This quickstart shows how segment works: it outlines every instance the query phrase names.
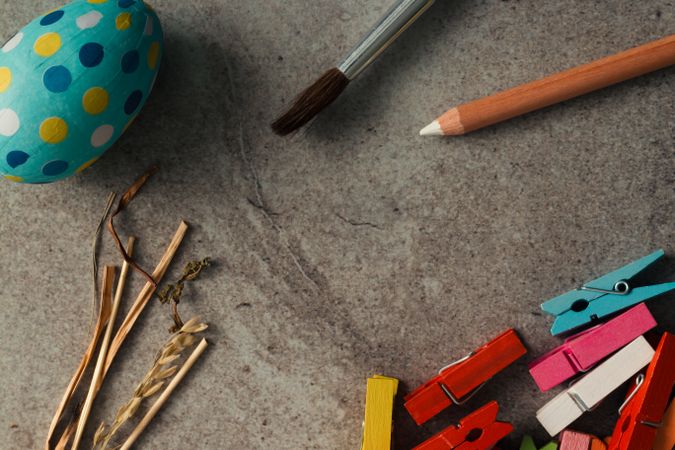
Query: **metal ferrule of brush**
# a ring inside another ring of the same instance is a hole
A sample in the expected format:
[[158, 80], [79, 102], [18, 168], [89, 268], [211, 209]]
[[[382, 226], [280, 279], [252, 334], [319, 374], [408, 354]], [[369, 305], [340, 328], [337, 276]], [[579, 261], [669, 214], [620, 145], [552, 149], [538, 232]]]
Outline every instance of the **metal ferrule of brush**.
[[338, 68], [350, 81], [355, 78], [392, 43], [420, 16], [433, 4], [435, 0], [399, 0], [382, 18], [372, 30], [361, 42], [355, 46], [348, 56], [340, 64]]

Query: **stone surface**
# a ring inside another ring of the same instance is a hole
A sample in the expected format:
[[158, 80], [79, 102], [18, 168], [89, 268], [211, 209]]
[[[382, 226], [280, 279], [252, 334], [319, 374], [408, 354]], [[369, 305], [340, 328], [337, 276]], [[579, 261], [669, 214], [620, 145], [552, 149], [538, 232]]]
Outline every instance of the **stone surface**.
[[[271, 135], [268, 124], [293, 95], [341, 57], [387, 8], [391, 1], [203, 0], [188, 2], [160, 0], [153, 3], [165, 26], [167, 55], [159, 82], [143, 113], [119, 143], [82, 176], [49, 186], [0, 185], [0, 259], [3, 263], [0, 290], [0, 441], [6, 449], [40, 448], [56, 405], [87, 343], [91, 312], [90, 240], [109, 191], [123, 191], [149, 164], [159, 163], [162, 169], [118, 221], [121, 233], [138, 235], [138, 259], [144, 267], [154, 266], [181, 218], [191, 222], [191, 231], [167, 279], [175, 279], [185, 261], [210, 255], [216, 262], [203, 279], [189, 288], [181, 308], [185, 315], [199, 314], [212, 325], [208, 333], [212, 346], [143, 436], [138, 448], [255, 449], [359, 449], [366, 377], [379, 372], [402, 380], [401, 395], [432, 376], [438, 368], [479, 346], [510, 326], [518, 329], [531, 353], [490, 383], [468, 405], [444, 412], [423, 428], [415, 426], [398, 400], [395, 431], [396, 449], [408, 449], [493, 398], [501, 403], [501, 419], [513, 421], [517, 430], [502, 447], [514, 449], [526, 431], [544, 443], [545, 433], [533, 415], [556, 391], [541, 395], [526, 371], [526, 361], [561, 342], [547, 333], [551, 321], [538, 310], [540, 302], [662, 246], [671, 256], [662, 266], [657, 279], [674, 279], [675, 70], [667, 69], [458, 139], [420, 138], [416, 132], [447, 107], [666, 35], [675, 28], [673, 1], [440, 1], [303, 133], [284, 140]], [[170, 311], [153, 302], [130, 337], [95, 407], [90, 432], [128, 397], [166, 337]], [[0, 32], [5, 39], [34, 16], [58, 6], [58, 1], [1, 2]], [[610, 433], [623, 392], [619, 392], [574, 427], [602, 435]], [[651, 303], [662, 329], [674, 329], [674, 295]], [[102, 262], [120, 264], [106, 234]], [[126, 302], [127, 306], [143, 280], [134, 275]]]

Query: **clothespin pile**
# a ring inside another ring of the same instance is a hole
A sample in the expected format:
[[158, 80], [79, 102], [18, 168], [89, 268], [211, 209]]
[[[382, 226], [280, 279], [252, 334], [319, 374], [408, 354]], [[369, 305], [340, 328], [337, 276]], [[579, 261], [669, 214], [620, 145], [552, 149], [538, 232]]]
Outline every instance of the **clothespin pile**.
[[[405, 396], [405, 407], [415, 422], [421, 425], [448, 407], [465, 403], [487, 382], [526, 353], [526, 349], [514, 330], [510, 329], [472, 353], [461, 359], [441, 369], [435, 377]], [[450, 426], [416, 447], [415, 450], [450, 450], [454, 449], [467, 450], [489, 449], [514, 430], [510, 423], [497, 421], [499, 406], [496, 401], [492, 401], [460, 420], [459, 424]], [[368, 380], [368, 387], [366, 397], [366, 419], [364, 425], [364, 437], [362, 450], [391, 450], [391, 429], [393, 402], [396, 390], [381, 381], [393, 379], [376, 376]], [[377, 433], [378, 439], [373, 439]]]
[[[571, 332], [576, 333], [565, 340], [562, 345], [529, 363], [529, 371], [537, 386], [544, 392], [576, 377], [571, 384], [537, 411], [536, 417], [547, 432], [559, 440], [545, 445], [541, 450], [675, 450], [675, 403], [673, 399], [675, 382], [675, 334], [664, 332], [659, 341], [653, 341], [648, 333], [658, 324], [644, 302], [667, 292], [675, 291], [675, 282], [640, 286], [636, 278], [664, 256], [664, 252], [660, 250], [542, 304], [542, 310], [555, 317], [551, 331], [553, 335]], [[416, 424], [421, 425], [446, 408], [467, 403], [483, 385], [526, 353], [525, 347], [514, 330], [510, 329], [472, 353], [441, 369], [435, 377], [405, 396], [404, 406]], [[499, 406], [496, 401], [491, 401], [419, 445], [412, 450], [490, 450], [514, 429], [510, 423], [497, 421]], [[377, 376], [368, 380], [368, 386], [362, 450], [391, 450], [391, 429], [394, 400], [399, 383], [395, 379]], [[635, 377], [618, 412], [619, 416], [612, 435], [603, 440], [595, 436], [567, 429], [578, 418], [590, 411], [606, 397]], [[532, 438], [525, 435], [519, 450], [538, 450]]]
[[[636, 277], [651, 267], [664, 256], [664, 251], [660, 250], [588, 283], [583, 286], [544, 303], [542, 309], [555, 317], [551, 332], [555, 335], [593, 325], [626, 309], [631, 308], [605, 323], [598, 324], [567, 339], [562, 346], [532, 362], [529, 367], [531, 375], [543, 392], [580, 373], [584, 375], [537, 411], [537, 419], [552, 437], [561, 432], [561, 449], [591, 448], [592, 439], [587, 439], [585, 448], [580, 442], [579, 433], [563, 432], [577, 418], [590, 411], [604, 398], [637, 375], [624, 403], [619, 409], [620, 416], [611, 437], [606, 442], [607, 450], [672, 450], [675, 444], [673, 424], [664, 421], [675, 383], [675, 335], [667, 332], [663, 334], [655, 350], [644, 334], [656, 326], [656, 322], [644, 302], [662, 294], [675, 290], [675, 282], [652, 285], [637, 285]], [[605, 448], [596, 443], [594, 448]]]

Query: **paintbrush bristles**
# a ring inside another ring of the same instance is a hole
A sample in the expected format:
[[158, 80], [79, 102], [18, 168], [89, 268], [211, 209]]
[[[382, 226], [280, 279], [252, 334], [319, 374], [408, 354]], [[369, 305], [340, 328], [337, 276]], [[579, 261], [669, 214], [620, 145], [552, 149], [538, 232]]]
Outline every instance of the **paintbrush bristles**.
[[350, 81], [344, 73], [337, 68], [331, 68], [322, 75], [316, 82], [306, 89], [299, 95], [289, 109], [271, 125], [274, 132], [279, 135], [284, 136], [290, 134], [306, 124], [325, 108], [333, 102], [346, 88]]

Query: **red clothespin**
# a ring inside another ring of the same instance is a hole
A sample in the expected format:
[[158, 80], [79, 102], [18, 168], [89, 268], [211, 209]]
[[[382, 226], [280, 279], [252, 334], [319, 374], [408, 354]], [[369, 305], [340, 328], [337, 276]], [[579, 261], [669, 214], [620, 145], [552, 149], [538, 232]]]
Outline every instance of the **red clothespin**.
[[665, 332], [645, 375], [639, 375], [634, 389], [620, 410], [620, 417], [617, 423], [610, 442], [609, 450], [651, 450], [657, 433], [662, 424], [664, 416], [675, 382], [675, 335]]
[[465, 402], [486, 382], [495, 375], [507, 367], [527, 352], [523, 344], [514, 330], [509, 329], [494, 340], [464, 358], [441, 369], [438, 375], [405, 397], [405, 407], [419, 426], [452, 404], [461, 404]]
[[496, 421], [499, 408], [498, 402], [492, 401], [463, 419], [458, 425], [449, 427], [413, 449], [414, 450], [484, 450], [491, 449], [499, 441], [513, 431], [513, 426], [509, 423]]

